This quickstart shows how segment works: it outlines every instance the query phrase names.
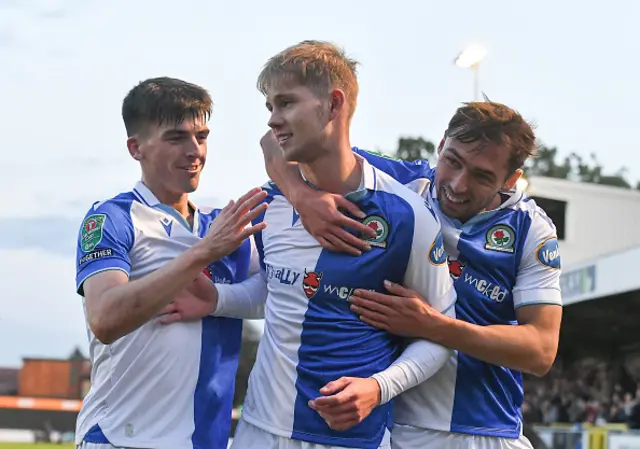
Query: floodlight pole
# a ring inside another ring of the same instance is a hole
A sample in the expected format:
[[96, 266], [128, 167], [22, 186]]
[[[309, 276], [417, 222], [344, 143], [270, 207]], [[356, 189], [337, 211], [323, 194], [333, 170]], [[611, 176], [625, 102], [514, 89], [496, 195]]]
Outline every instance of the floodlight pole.
[[479, 83], [479, 63], [480, 65], [479, 61], [478, 63], [472, 65], [471, 67], [473, 71], [474, 75], [474, 101], [480, 101], [479, 94], [480, 94]]

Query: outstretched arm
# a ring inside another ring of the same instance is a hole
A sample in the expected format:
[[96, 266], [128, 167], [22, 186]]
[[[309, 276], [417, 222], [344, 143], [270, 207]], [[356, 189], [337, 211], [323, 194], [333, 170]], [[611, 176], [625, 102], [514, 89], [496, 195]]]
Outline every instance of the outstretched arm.
[[395, 334], [427, 339], [462, 352], [485, 362], [539, 376], [545, 375], [550, 369], [556, 357], [562, 316], [562, 306], [559, 283], [560, 269], [560, 259], [554, 226], [544, 217], [536, 216], [526, 239], [515, 285], [512, 292], [517, 325], [501, 325], [497, 324], [482, 326], [443, 315], [424, 302], [420, 294], [396, 284], [390, 284], [387, 288], [389, 295], [366, 291], [356, 291], [351, 299], [353, 310], [367, 323]]

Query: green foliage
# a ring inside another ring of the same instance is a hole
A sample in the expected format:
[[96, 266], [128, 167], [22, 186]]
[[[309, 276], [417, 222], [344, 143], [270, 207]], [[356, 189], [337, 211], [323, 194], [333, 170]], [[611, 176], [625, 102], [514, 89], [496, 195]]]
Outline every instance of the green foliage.
[[[605, 173], [602, 165], [593, 152], [588, 159], [574, 152], [560, 160], [557, 147], [539, 145], [537, 156], [529, 159], [525, 167], [525, 176], [543, 176], [612, 186], [631, 189], [633, 187], [626, 178], [628, 168], [622, 167], [613, 173]], [[435, 165], [437, 157], [434, 143], [421, 137], [402, 137], [398, 139], [397, 149], [392, 153], [395, 158], [411, 161], [420, 159], [427, 160], [431, 165]], [[640, 191], [640, 182], [634, 187]]]

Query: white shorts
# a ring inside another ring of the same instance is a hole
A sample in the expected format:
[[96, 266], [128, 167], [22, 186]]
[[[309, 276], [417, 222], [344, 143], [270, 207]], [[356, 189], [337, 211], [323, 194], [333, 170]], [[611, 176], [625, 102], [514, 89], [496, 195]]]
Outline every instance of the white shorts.
[[[275, 435], [251, 424], [241, 419], [236, 429], [231, 449], [347, 449], [343, 447], [322, 445]], [[390, 449], [390, 433], [386, 432], [379, 449]]]
[[[109, 444], [95, 443], [82, 442], [82, 443], [76, 446], [76, 449], [129, 449], [131, 448], [117, 447]], [[231, 439], [229, 443], [228, 449], [230, 447], [231, 441]]]
[[395, 424], [392, 431], [391, 445], [392, 449], [533, 449], [532, 445], [526, 437], [521, 436], [517, 439], [483, 436], [437, 431], [404, 425]]
[[84, 440], [81, 444], [77, 445], [76, 444], [76, 449], [128, 449], [130, 448], [120, 447], [116, 447], [110, 444], [98, 443], [94, 443], [84, 442]]

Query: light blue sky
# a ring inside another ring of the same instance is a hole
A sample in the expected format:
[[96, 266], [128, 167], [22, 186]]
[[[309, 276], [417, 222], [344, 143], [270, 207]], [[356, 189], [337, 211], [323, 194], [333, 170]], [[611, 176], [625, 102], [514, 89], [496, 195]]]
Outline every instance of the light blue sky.
[[0, 126], [3, 132], [0, 190], [5, 193], [4, 207], [0, 211], [0, 342], [0, 366], [19, 366], [22, 356], [67, 357], [75, 344], [87, 349], [81, 301], [74, 293], [74, 237], [83, 214], [92, 202], [130, 188], [140, 175], [136, 164], [128, 157], [120, 111], [123, 95], [142, 78], [165, 75], [183, 78], [209, 88], [215, 101], [209, 157], [197, 201], [216, 205], [264, 182], [266, 176], [257, 142], [265, 130], [267, 115], [262, 97], [255, 89], [255, 78], [266, 59], [286, 46], [307, 38], [336, 41], [362, 63], [360, 70], [361, 95], [353, 126], [352, 144], [374, 149], [393, 150], [400, 135], [438, 139], [455, 107], [473, 96], [472, 72], [455, 67], [451, 62], [464, 46], [475, 41], [486, 46], [489, 53], [481, 68], [481, 87], [492, 99], [509, 104], [537, 123], [539, 138], [565, 152], [596, 153], [611, 171], [627, 164], [633, 181], [640, 177], [636, 111], [640, 98], [636, 55], [640, 49], [640, 3], [617, 0], [588, 7], [584, 2], [543, 0], [536, 2], [478, 1], [439, 2], [358, 0], [305, 3], [299, 1], [239, 2], [122, 0], [0, 0]]

